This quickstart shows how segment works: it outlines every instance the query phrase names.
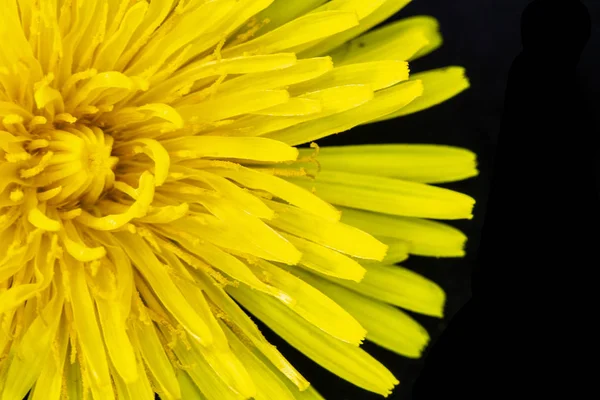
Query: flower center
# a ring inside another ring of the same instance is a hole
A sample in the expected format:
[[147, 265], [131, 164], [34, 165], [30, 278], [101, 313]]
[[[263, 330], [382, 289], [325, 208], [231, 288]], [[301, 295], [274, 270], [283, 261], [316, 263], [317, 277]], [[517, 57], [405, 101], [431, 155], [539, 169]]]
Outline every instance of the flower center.
[[39, 200], [45, 200], [49, 206], [65, 208], [69, 208], [80, 205], [93, 205], [108, 190], [113, 186], [115, 179], [114, 170], [119, 159], [112, 155], [113, 143], [113, 138], [98, 127], [79, 124], [70, 124], [60, 128], [39, 129], [23, 142], [25, 153], [21, 155], [23, 159], [19, 173], [19, 177], [24, 180], [24, 187], [29, 187], [35, 189]]

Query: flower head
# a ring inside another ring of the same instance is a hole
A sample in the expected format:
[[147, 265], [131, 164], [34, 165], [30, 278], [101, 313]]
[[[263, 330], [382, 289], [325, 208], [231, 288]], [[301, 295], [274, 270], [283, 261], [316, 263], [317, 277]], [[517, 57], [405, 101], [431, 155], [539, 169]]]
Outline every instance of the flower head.
[[298, 371], [262, 335], [238, 302], [299, 350], [332, 372], [367, 390], [387, 395], [398, 382], [390, 371], [358, 347], [365, 338], [409, 357], [418, 357], [429, 338], [421, 326], [394, 306], [439, 317], [442, 313], [445, 293], [431, 281], [395, 264], [413, 254], [441, 257], [462, 256], [465, 237], [459, 231], [429, 219], [470, 218], [473, 201], [469, 196], [427, 185], [475, 176], [475, 156], [466, 150], [435, 146], [381, 145], [299, 149], [295, 147], [367, 123], [416, 112], [448, 99], [468, 86], [461, 68], [453, 67], [409, 76], [408, 61], [432, 51], [441, 44], [435, 20], [428, 17], [411, 18], [368, 33], [363, 33], [401, 9], [409, 0], [186, 0], [119, 1], [79, 0], [0, 0], [0, 369], [0, 400], [20, 399], [31, 390], [30, 399], [152, 399], [156, 391], [164, 399], [299, 399], [320, 398]]

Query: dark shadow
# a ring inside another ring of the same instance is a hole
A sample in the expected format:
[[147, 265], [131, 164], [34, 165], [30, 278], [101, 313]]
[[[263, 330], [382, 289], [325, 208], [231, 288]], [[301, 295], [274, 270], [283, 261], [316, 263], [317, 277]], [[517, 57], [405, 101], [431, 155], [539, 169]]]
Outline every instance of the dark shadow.
[[522, 16], [522, 51], [513, 62], [507, 83], [505, 106], [486, 215], [472, 283], [473, 297], [453, 318], [445, 331], [428, 353], [423, 370], [413, 389], [413, 400], [445, 398], [492, 398], [491, 394], [508, 394], [511, 398], [556, 388], [558, 381], [541, 372], [560, 367], [556, 363], [574, 343], [565, 343], [564, 330], [576, 330], [577, 302], [592, 302], [592, 291], [587, 291], [585, 270], [597, 267], [596, 247], [600, 246], [600, 204], [595, 185], [593, 157], [598, 131], [593, 129], [576, 77], [579, 58], [590, 36], [591, 22], [587, 8], [577, 0], [537, 0], [528, 5]]

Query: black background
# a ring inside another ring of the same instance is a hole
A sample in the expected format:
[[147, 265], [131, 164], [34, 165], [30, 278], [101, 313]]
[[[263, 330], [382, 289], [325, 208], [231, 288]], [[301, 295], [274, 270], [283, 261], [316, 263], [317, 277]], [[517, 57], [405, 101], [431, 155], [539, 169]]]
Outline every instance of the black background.
[[[476, 178], [444, 186], [469, 194], [477, 200], [474, 220], [452, 223], [468, 235], [467, 257], [463, 259], [438, 259], [413, 257], [403, 264], [440, 284], [448, 296], [444, 319], [438, 319], [414, 315], [417, 320], [428, 330], [434, 343], [452, 317], [470, 297], [470, 277], [479, 242], [479, 237], [483, 222], [495, 147], [499, 132], [508, 72], [515, 57], [521, 49], [520, 34], [520, 17], [529, 0], [415, 0], [389, 21], [417, 15], [431, 15], [439, 20], [445, 45], [433, 53], [411, 64], [411, 71], [416, 72], [451, 65], [465, 66], [472, 88], [452, 100], [420, 113], [381, 123], [363, 126], [317, 142], [321, 145], [359, 144], [368, 143], [432, 143], [459, 146], [472, 150], [478, 155], [480, 175]], [[273, 334], [264, 325], [259, 324], [268, 339], [281, 350], [327, 400], [351, 400], [378, 399], [382, 397], [357, 388], [321, 368]], [[596, 1], [582, 1], [588, 8], [594, 24], [592, 34], [581, 60], [578, 77], [564, 77], [556, 70], [556, 79], [578, 79], [585, 85], [589, 108], [598, 111], [600, 87], [600, 64], [596, 56], [600, 37], [600, 3]], [[425, 359], [409, 360], [366, 342], [364, 348], [388, 367], [401, 382], [389, 399], [411, 400], [412, 384], [419, 374]]]

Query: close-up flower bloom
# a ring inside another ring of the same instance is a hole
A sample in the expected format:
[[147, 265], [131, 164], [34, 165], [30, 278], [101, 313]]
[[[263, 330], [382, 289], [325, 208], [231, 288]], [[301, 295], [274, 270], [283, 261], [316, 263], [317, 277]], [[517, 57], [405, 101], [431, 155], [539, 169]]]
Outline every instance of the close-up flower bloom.
[[418, 112], [447, 100], [469, 87], [462, 67], [451, 67], [411, 74], [407, 63], [441, 46], [437, 20], [421, 15], [372, 29], [402, 9], [410, 0], [0, 0], [0, 400], [115, 399], [160, 399], [259, 400], [321, 399], [308, 382], [260, 332], [247, 311], [313, 361], [356, 386], [387, 397], [399, 382], [382, 364], [359, 347], [365, 339], [409, 358], [419, 358], [430, 337], [403, 309], [435, 317], [443, 316], [445, 294], [437, 284], [398, 264], [410, 256], [463, 257], [466, 235], [436, 220], [471, 219], [474, 200], [466, 195], [431, 185], [465, 179], [477, 175], [475, 154], [467, 150], [447, 146], [398, 144], [319, 147], [314, 141], [361, 125]]

